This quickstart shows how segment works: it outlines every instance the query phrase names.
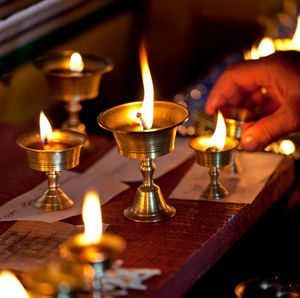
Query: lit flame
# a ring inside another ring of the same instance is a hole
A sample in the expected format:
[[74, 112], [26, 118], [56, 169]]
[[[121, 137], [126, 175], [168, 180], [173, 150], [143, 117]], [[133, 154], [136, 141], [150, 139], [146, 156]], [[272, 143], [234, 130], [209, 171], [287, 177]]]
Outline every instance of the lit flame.
[[264, 57], [270, 55], [275, 52], [275, 47], [273, 41], [270, 37], [264, 37], [261, 41], [258, 47], [258, 53], [259, 57]]
[[83, 219], [85, 228], [84, 235], [84, 239], [82, 239], [84, 243], [89, 244], [98, 243], [100, 240], [102, 233], [102, 218], [100, 204], [99, 197], [97, 193], [93, 191], [89, 191], [86, 195], [84, 199], [82, 214]]
[[277, 39], [273, 40], [269, 37], [266, 37], [262, 39], [258, 47], [258, 48], [253, 45], [251, 51], [245, 51], [244, 56], [245, 60], [255, 60], [260, 58], [261, 57], [267, 56], [275, 52], [276, 51], [289, 51], [291, 50], [300, 51], [300, 14], [297, 19], [297, 24], [295, 32], [292, 39]]
[[82, 71], [84, 68], [84, 64], [82, 60], [81, 56], [78, 52], [74, 52], [71, 56], [70, 61], [70, 70], [76, 72], [82, 72]]
[[290, 140], [282, 140], [280, 143], [279, 148], [279, 152], [286, 155], [289, 155], [295, 152], [295, 144]]
[[300, 16], [298, 16], [297, 21], [297, 26], [294, 34], [292, 39], [277, 39], [274, 41], [277, 50], [284, 51], [293, 50], [300, 51]]
[[215, 147], [219, 150], [221, 150], [224, 148], [226, 139], [226, 128], [224, 119], [222, 114], [219, 110], [218, 112], [217, 123], [215, 131], [213, 135], [210, 139], [207, 140], [206, 146], [209, 147]]
[[292, 42], [294, 46], [294, 49], [298, 51], [300, 50], [300, 16], [298, 16], [297, 21], [297, 25], [294, 35], [292, 39]]
[[147, 54], [144, 46], [142, 43], [139, 54], [140, 58], [140, 63], [143, 81], [144, 91], [144, 99], [143, 104], [141, 109], [141, 113], [144, 121], [144, 123], [147, 129], [151, 129], [153, 121], [153, 108], [154, 110], [153, 104], [154, 106], [153, 101], [154, 93], [152, 80], [148, 63]]
[[251, 50], [250, 59], [253, 60], [259, 59], [259, 56], [258, 49], [253, 45]]
[[1, 272], [0, 273], [0, 297], [3, 298], [9, 298], [13, 297], [24, 298], [29, 298], [29, 296], [22, 285], [16, 277], [11, 272], [7, 271], [3, 271]]
[[41, 110], [40, 117], [40, 134], [41, 140], [43, 144], [47, 144], [50, 142], [52, 135], [52, 128], [48, 120], [43, 112]]

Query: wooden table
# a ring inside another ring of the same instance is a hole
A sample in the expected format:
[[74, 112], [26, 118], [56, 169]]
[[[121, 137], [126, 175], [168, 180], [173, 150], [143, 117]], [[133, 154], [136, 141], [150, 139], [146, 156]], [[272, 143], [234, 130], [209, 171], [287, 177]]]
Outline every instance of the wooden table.
[[[124, 209], [132, 204], [135, 192], [140, 183], [132, 183], [128, 189], [103, 206], [103, 221], [110, 225], [108, 230], [121, 236], [127, 241], [127, 249], [120, 257], [124, 262], [124, 267], [160, 268], [163, 274], [147, 281], [148, 290], [144, 292], [136, 291], [130, 291], [129, 297], [182, 297], [203, 274], [234, 245], [239, 238], [290, 188], [295, 179], [294, 160], [287, 158], [283, 160], [270, 178], [264, 188], [251, 205], [201, 201], [169, 200], [169, 195], [194, 162], [194, 158], [190, 158], [180, 166], [155, 181], [161, 188], [167, 202], [175, 207], [177, 211], [174, 218], [165, 222], [146, 224], [132, 222], [123, 217], [122, 213]], [[28, 168], [23, 150], [16, 145], [15, 140], [21, 134], [30, 130], [28, 129], [13, 125], [0, 124], [1, 139], [0, 152], [0, 205], [22, 193], [27, 191], [45, 179], [44, 174]], [[114, 145], [114, 141], [103, 136], [91, 136], [92, 141], [96, 144], [97, 150], [93, 153], [82, 153], [81, 162], [76, 171], [83, 171]], [[0, 222], [0, 234], [5, 231], [14, 223], [10, 222]], [[70, 223], [77, 224], [82, 222], [80, 215], [64, 220]]]

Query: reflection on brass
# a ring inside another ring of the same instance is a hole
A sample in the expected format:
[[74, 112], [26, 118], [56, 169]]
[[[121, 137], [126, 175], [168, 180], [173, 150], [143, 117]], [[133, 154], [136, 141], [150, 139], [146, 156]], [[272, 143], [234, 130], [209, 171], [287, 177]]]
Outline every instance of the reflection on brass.
[[[79, 113], [82, 108], [80, 101], [92, 99], [98, 97], [100, 83], [103, 74], [112, 70], [113, 66], [111, 61], [107, 58], [83, 54], [81, 55], [84, 64], [84, 68], [82, 72], [74, 71], [70, 71], [70, 67], [69, 62], [73, 51], [65, 51], [58, 53], [48, 53], [40, 55], [39, 57], [35, 59], [34, 63], [46, 76], [51, 94], [58, 99], [66, 102], [65, 107], [68, 113], [68, 117], [67, 121], [63, 123], [62, 128], [76, 131], [82, 133], [86, 134], [85, 125], [79, 120]], [[85, 149], [91, 149], [91, 145], [88, 139], [84, 145]]]
[[203, 193], [202, 196], [209, 199], [219, 199], [228, 196], [228, 191], [223, 187], [219, 181], [219, 168], [227, 165], [231, 162], [232, 154], [235, 149], [239, 144], [238, 140], [232, 137], [227, 136], [224, 149], [221, 151], [212, 151], [206, 150], [205, 146], [200, 143], [199, 140], [205, 138], [211, 138], [206, 136], [204, 137], [200, 136], [190, 141], [190, 147], [195, 151], [197, 163], [201, 166], [209, 167], [210, 169], [209, 174], [211, 179], [210, 183], [206, 189]]
[[28, 272], [22, 274], [22, 281], [27, 290], [30, 292], [30, 297], [74, 297], [75, 293], [80, 292], [87, 292], [91, 286], [88, 282], [92, 280], [93, 270], [90, 266], [77, 263], [65, 262], [52, 262], [46, 266], [38, 267]]
[[158, 186], [154, 184], [152, 179], [155, 168], [153, 160], [155, 158], [167, 154], [173, 150], [177, 127], [188, 119], [189, 113], [186, 108], [173, 102], [159, 101], [154, 101], [154, 109], [153, 124], [151, 129], [143, 131], [136, 115], [141, 109], [143, 102], [133, 102], [117, 106], [105, 111], [99, 115], [98, 120], [99, 125], [105, 129], [113, 132], [118, 148], [120, 154], [127, 157], [141, 159], [141, 164], [140, 169], [143, 176], [143, 184], [138, 188], [133, 205], [124, 211], [125, 217], [131, 220], [139, 222], [156, 222], [168, 219], [174, 216], [176, 211], [172, 206], [167, 205]]
[[124, 240], [120, 237], [116, 235], [108, 233], [102, 234], [99, 242], [95, 243], [88, 244], [81, 240], [84, 238], [84, 234], [79, 234], [67, 240], [60, 245], [60, 256], [65, 259], [69, 261], [84, 264], [89, 264], [93, 267], [94, 271], [92, 281], [93, 297], [101, 297], [101, 288], [102, 290], [101, 279], [105, 271], [110, 268], [112, 264], [120, 253], [124, 251], [126, 244]]
[[46, 172], [48, 179], [48, 188], [42, 196], [37, 201], [35, 205], [38, 208], [45, 211], [53, 211], [62, 210], [70, 207], [75, 203], [59, 188], [59, 183], [60, 171], [73, 168], [79, 164], [80, 151], [82, 146], [86, 140], [86, 135], [71, 131], [65, 130], [54, 130], [52, 136], [51, 141], [64, 143], [70, 146], [69, 148], [58, 150], [53, 150], [35, 149], [30, 146], [36, 143], [40, 143], [40, 135], [36, 132], [24, 134], [17, 138], [17, 144], [27, 151], [26, 152], [29, 167], [35, 170]]

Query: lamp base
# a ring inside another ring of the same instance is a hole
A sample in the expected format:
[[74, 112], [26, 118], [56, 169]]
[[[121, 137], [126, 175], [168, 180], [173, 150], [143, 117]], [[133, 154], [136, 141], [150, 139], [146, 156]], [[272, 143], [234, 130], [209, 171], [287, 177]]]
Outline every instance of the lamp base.
[[202, 196], [208, 199], [215, 200], [217, 200], [226, 197], [229, 193], [225, 187], [220, 184], [219, 179], [218, 179], [220, 171], [219, 169], [215, 167], [211, 167], [209, 173], [211, 179], [210, 183], [206, 189], [202, 194]]
[[124, 210], [123, 214], [127, 219], [138, 222], [142, 222], [146, 223], [157, 222], [167, 220], [173, 217], [176, 212], [175, 208], [167, 204], [164, 199], [160, 189], [158, 185], [152, 183], [151, 186], [142, 185], [138, 188], [136, 193], [134, 202], [132, 206]]
[[58, 188], [54, 190], [47, 189], [44, 193], [37, 201], [35, 204], [35, 207], [42, 210], [47, 211], [54, 211], [63, 210], [68, 208], [74, 205], [74, 202], [59, 188]]
[[225, 197], [230, 193], [220, 184], [216, 187], [211, 187], [211, 185], [208, 186], [206, 190], [202, 193], [202, 196], [208, 199], [215, 200], [217, 200]]

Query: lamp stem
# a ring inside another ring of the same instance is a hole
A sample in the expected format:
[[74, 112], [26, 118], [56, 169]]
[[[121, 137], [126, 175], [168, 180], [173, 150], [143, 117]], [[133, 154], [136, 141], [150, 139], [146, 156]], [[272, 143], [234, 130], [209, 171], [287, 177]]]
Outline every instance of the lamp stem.
[[85, 125], [82, 123], [81, 122], [79, 118], [79, 112], [81, 111], [82, 107], [82, 106], [79, 101], [73, 100], [72, 101], [68, 101], [65, 105], [65, 109], [66, 109], [68, 113], [68, 117], [67, 121], [63, 123], [63, 127], [64, 129], [68, 129], [83, 133], [85, 133]]
[[101, 292], [102, 287], [101, 283], [101, 279], [103, 276], [104, 272], [103, 263], [99, 262], [100, 263], [93, 263], [94, 274], [93, 281], [93, 298], [100, 298], [102, 297]]
[[49, 193], [55, 195], [57, 189], [59, 188], [60, 184], [59, 180], [60, 178], [60, 172], [52, 171], [46, 173], [48, 180], [48, 185]]
[[220, 171], [219, 169], [215, 167], [211, 167], [209, 171], [209, 173], [211, 180], [211, 187], [215, 189], [216, 188], [218, 187], [219, 181], [218, 182], [219, 178]]
[[176, 211], [174, 207], [168, 205], [165, 201], [158, 185], [155, 184], [153, 180], [153, 174], [156, 167], [154, 163], [152, 158], [143, 158], [141, 161], [140, 170], [142, 174], [143, 178], [143, 184], [138, 187], [133, 205], [125, 210], [124, 211], [125, 217], [131, 220], [139, 222], [156, 222], [168, 219], [174, 216]]
[[223, 187], [219, 181], [219, 176], [220, 172], [219, 168], [215, 167], [210, 167], [209, 173], [210, 177], [210, 183], [206, 189], [203, 193], [203, 197], [210, 199], [219, 199], [224, 197], [228, 195], [228, 191]]
[[154, 163], [152, 158], [147, 158], [141, 160], [140, 170], [142, 174], [143, 178], [143, 184], [146, 188], [147, 187], [151, 188], [153, 184], [153, 175], [156, 168], [156, 166]]

